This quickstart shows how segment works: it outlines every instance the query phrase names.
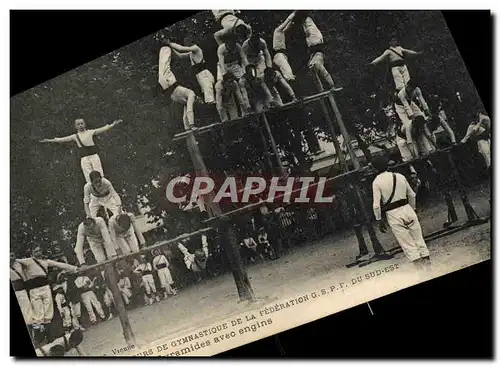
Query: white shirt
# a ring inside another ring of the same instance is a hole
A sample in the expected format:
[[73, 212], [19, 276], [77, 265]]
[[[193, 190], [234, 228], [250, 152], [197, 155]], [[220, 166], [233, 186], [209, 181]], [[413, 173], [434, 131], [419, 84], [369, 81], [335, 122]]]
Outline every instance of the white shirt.
[[88, 276], [79, 276], [74, 280], [75, 286], [79, 289], [85, 290], [86, 289], [90, 290], [92, 286], [92, 282]]
[[134, 225], [134, 223], [135, 219], [133, 214], [129, 213], [127, 214], [130, 218], [130, 227], [126, 230], [120, 227], [116, 219], [112, 220], [109, 220], [109, 231], [112, 237], [115, 238], [125, 238], [135, 234]]
[[95, 146], [93, 136], [102, 133], [106, 132], [112, 128], [114, 124], [109, 124], [95, 129], [91, 129], [80, 132], [64, 137], [58, 137], [54, 138], [54, 141], [59, 142], [69, 142], [73, 141], [79, 146], [77, 147], [82, 147], [77, 138], [77, 134], [84, 146]]
[[295, 12], [288, 16], [286, 20], [275, 29], [273, 35], [273, 49], [275, 50], [286, 49], [286, 40], [285, 33], [290, 26], [292, 21], [295, 14]]
[[[392, 193], [393, 183], [392, 172], [383, 172], [376, 177], [372, 183], [373, 195], [373, 209], [376, 220], [381, 220], [381, 198], [384, 205], [388, 203], [387, 201]], [[396, 176], [396, 186], [394, 195], [391, 202], [393, 202], [400, 200], [407, 199], [412, 207], [414, 207], [415, 197], [416, 195], [403, 175], [398, 173], [394, 173]]]
[[150, 263], [142, 263], [133, 271], [136, 273], [141, 273], [147, 271], [152, 271], [152, 267]]
[[82, 132], [78, 132], [75, 136], [75, 140], [78, 146], [81, 147], [81, 145], [76, 137], [77, 134], [81, 141], [84, 146], [94, 146], [93, 135], [94, 137], [95, 130], [91, 129], [90, 130], [86, 130]]
[[89, 182], [85, 184], [84, 189], [84, 197], [83, 202], [86, 204], [90, 203], [91, 197], [102, 198], [94, 195], [96, 194], [101, 195], [108, 194], [104, 197], [110, 197], [114, 198], [116, 205], [121, 205], [121, 200], [110, 181], [105, 178], [102, 178], [102, 187], [98, 190]]
[[[396, 111], [401, 120], [405, 123], [405, 126], [407, 124], [407, 120], [411, 122], [410, 117], [413, 116], [417, 117], [418, 116], [422, 116], [427, 119], [421, 108], [412, 100], [409, 104], [407, 101], [401, 105], [396, 104]], [[401, 116], [405, 116], [402, 119]]]
[[10, 267], [10, 281], [22, 280], [25, 281], [23, 269], [20, 263], [14, 262]]
[[400, 46], [396, 46], [398, 47], [391, 47], [384, 52], [388, 55], [386, 57], [388, 58], [389, 62], [394, 62], [403, 60], [403, 57], [400, 56], [404, 56], [404, 48]]
[[23, 274], [26, 276], [25, 280], [29, 280], [38, 277], [47, 277], [48, 268], [51, 267], [72, 271], [77, 269], [77, 267], [69, 264], [58, 262], [48, 259], [37, 259], [37, 260], [43, 268], [43, 269], [39, 266], [37, 262], [32, 258], [27, 258], [23, 259], [16, 259], [16, 261], [22, 265], [24, 272]]
[[[403, 98], [402, 102], [407, 114], [410, 118], [413, 114], [416, 116], [421, 115], [425, 117], [426, 116], [422, 113], [422, 109], [427, 111], [429, 108], [424, 98], [420, 88], [416, 87], [410, 95], [406, 92], [406, 88], [403, 89]], [[415, 102], [416, 100], [419, 104], [419, 107]]]
[[322, 34], [315, 24], [313, 20], [309, 17], [308, 17], [304, 20], [303, 27], [306, 37], [306, 42], [308, 47], [311, 47], [323, 43], [323, 39]]
[[257, 65], [261, 60], [264, 56], [264, 50], [268, 47], [263, 39], [260, 39], [258, 48], [256, 50], [254, 47], [250, 46], [250, 43], [248, 39], [243, 42], [242, 46], [241, 47], [249, 63], [252, 64]]
[[131, 283], [129, 277], [124, 277], [119, 280], [118, 285], [119, 289], [122, 291], [126, 289], [130, 289], [131, 287]]
[[79, 238], [81, 241], [86, 237], [93, 239], [101, 239], [105, 238], [106, 234], [110, 234], [107, 231], [107, 227], [104, 219], [100, 217], [94, 218], [96, 224], [91, 230], [84, 225], [83, 222], [79, 224], [77, 234], [77, 242]]
[[171, 69], [171, 62], [172, 52], [171, 47], [165, 46], [160, 49], [159, 56], [159, 62], [158, 81], [164, 90], [173, 85], [177, 80]]
[[98, 217], [94, 219], [96, 223], [92, 232], [84, 226], [83, 222], [78, 226], [77, 237], [75, 248], [75, 253], [80, 264], [85, 263], [84, 252], [83, 250], [85, 239], [92, 240], [104, 241], [105, 247], [113, 247], [109, 231], [103, 218]]
[[169, 263], [165, 255], [159, 255], [155, 257], [154, 256], [153, 263], [153, 267], [156, 271], [159, 264], [166, 264], [168, 269], [169, 265]]
[[275, 50], [286, 49], [286, 42], [285, 33], [281, 30], [277, 28], [278, 29], [275, 29], [273, 36], [273, 49]]
[[257, 244], [254, 239], [250, 237], [251, 238], [244, 238], [243, 241], [244, 245], [249, 248], [252, 249], [256, 248], [257, 246]]
[[58, 292], [55, 296], [55, 300], [57, 308], [62, 316], [63, 314], [63, 309], [64, 307], [68, 307], [68, 302], [66, 301], [66, 297], [62, 294]]

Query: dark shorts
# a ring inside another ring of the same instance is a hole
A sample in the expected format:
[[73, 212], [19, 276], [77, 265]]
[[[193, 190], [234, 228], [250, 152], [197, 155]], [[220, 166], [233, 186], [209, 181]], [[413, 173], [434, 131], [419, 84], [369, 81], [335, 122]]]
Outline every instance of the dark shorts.
[[309, 47], [309, 52], [311, 57], [315, 54], [319, 52], [322, 53], [324, 53], [324, 47], [325, 49], [324, 43], [320, 43], [322, 44], [319, 44]]
[[390, 66], [391, 68], [393, 67], [397, 67], [406, 65], [406, 62], [403, 60], [397, 60], [399, 61], [390, 62]]
[[163, 93], [169, 100], [171, 97], [171, 96], [177, 87], [181, 85], [177, 82], [171, 85], [171, 86], [164, 90], [163, 89]]
[[195, 75], [196, 75], [203, 71], [207, 69], [207, 66], [205, 62], [204, 61], [193, 65], [192, 64], [192, 69]]
[[414, 118], [412, 122], [412, 129], [413, 135], [415, 138], [422, 133], [423, 133], [426, 122], [425, 118], [422, 116], [418, 116]]

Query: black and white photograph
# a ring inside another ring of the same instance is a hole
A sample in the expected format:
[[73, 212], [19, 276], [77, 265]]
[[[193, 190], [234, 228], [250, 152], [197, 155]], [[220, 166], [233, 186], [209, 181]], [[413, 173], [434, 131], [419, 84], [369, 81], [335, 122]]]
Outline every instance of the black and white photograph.
[[371, 313], [370, 301], [491, 260], [492, 171], [491, 112], [484, 106], [440, 10], [205, 10], [15, 95], [10, 100], [10, 282], [37, 357], [148, 357], [212, 356], [364, 304]]

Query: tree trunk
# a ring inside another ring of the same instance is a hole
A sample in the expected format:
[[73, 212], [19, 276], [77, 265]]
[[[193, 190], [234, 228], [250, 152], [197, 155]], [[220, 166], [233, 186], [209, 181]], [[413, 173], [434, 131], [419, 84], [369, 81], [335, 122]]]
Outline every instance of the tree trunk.
[[117, 312], [120, 320], [123, 331], [123, 335], [128, 346], [137, 346], [136, 341], [134, 333], [133, 333], [123, 299], [118, 287], [118, 280], [117, 271], [114, 264], [107, 264], [104, 270], [104, 273], [107, 284], [113, 295], [114, 303]]

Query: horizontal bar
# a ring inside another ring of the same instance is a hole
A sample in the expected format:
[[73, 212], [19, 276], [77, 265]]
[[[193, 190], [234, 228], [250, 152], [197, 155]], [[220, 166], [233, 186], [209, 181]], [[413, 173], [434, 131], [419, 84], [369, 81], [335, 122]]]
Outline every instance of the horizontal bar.
[[248, 119], [267, 113], [273, 113], [305, 105], [320, 99], [328, 97], [335, 90], [329, 90], [310, 96], [304, 98], [296, 102], [290, 102], [280, 106], [264, 111], [257, 113], [252, 113], [244, 117], [241, 117], [223, 122], [219, 122], [213, 123], [207, 126], [200, 127], [193, 130], [184, 131], [180, 133], [176, 134], [172, 140], [175, 141], [181, 140], [186, 138], [192, 134], [197, 135], [203, 134], [209, 132], [215, 128], [223, 126], [227, 126], [231, 124], [235, 124]]
[[[259, 201], [261, 202], [252, 203], [240, 208], [230, 211], [219, 216], [208, 219], [202, 222], [207, 224], [211, 223], [218, 219], [222, 217], [226, 217], [244, 213], [268, 204], [270, 202], [264, 201]], [[331, 177], [325, 180], [325, 184], [332, 184], [333, 182], [341, 180], [354, 174], [359, 173], [368, 168], [364, 167], [358, 170], [354, 170]], [[291, 192], [286, 194], [276, 195], [276, 199], [282, 198], [286, 195], [291, 195], [295, 193], [299, 193], [303, 190], [302, 186], [301, 188], [294, 190]], [[318, 182], [308, 185], [307, 189], [317, 186], [320, 183]], [[287, 202], [283, 203], [287, 205]]]
[[252, 117], [260, 115], [258, 114], [249, 114], [249, 115], [226, 121], [227, 122], [216, 122], [206, 126], [199, 127], [194, 130], [190, 130], [186, 131], [176, 134], [172, 140], [175, 141], [182, 140], [193, 134], [198, 135], [204, 134], [209, 132], [217, 127], [227, 126], [238, 123], [245, 120], [249, 120]]
[[435, 155], [446, 152], [450, 151], [454, 146], [450, 146], [448, 147], [430, 152], [429, 154], [423, 157], [419, 157], [406, 162], [403, 162], [389, 167], [389, 170], [396, 168], [403, 167], [407, 165], [412, 165], [410, 164], [415, 163], [420, 161], [424, 161]]
[[281, 106], [270, 109], [266, 111], [267, 113], [280, 112], [280, 111], [290, 109], [298, 106], [302, 106], [310, 103], [327, 97], [335, 91], [331, 89], [329, 90], [323, 91], [319, 93], [297, 100], [299, 101], [286, 103]]
[[94, 270], [114, 263], [125, 259], [131, 257], [142, 255], [144, 253], [149, 252], [155, 249], [163, 247], [169, 244], [182, 241], [182, 240], [189, 239], [196, 236], [201, 235], [214, 229], [211, 227], [207, 227], [188, 234], [183, 234], [172, 239], [166, 240], [153, 245], [148, 247], [143, 248], [136, 252], [121, 256], [110, 259], [103, 262], [81, 268], [71, 273], [79, 274]]

